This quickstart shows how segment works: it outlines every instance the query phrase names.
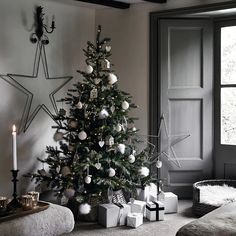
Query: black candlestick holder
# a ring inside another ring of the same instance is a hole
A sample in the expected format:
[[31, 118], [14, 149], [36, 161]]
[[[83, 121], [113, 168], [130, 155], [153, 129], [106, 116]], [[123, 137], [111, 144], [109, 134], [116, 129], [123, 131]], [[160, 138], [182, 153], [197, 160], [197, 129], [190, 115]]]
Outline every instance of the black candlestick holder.
[[13, 184], [13, 196], [12, 194], [13, 198], [12, 201], [8, 204], [8, 208], [14, 208], [14, 209], [22, 207], [22, 206], [17, 197], [17, 184], [18, 180], [17, 177], [19, 170], [11, 170], [13, 178], [12, 180]]

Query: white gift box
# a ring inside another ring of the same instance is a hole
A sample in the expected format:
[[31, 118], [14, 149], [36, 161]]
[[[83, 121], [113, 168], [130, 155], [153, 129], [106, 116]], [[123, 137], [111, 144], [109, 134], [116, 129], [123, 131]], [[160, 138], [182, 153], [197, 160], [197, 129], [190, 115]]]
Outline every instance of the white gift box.
[[137, 200], [133, 200], [135, 201], [133, 203], [129, 203], [129, 204], [131, 207], [131, 212], [134, 213], [142, 213], [145, 217], [146, 209], [146, 202]]
[[156, 196], [157, 194], [157, 188], [156, 184], [152, 183], [150, 183], [150, 185], [145, 186], [144, 189], [141, 188], [137, 188], [137, 200], [145, 201], [146, 202], [151, 201], [153, 200], [149, 197]]
[[165, 213], [177, 213], [178, 209], [178, 199], [177, 195], [173, 194], [175, 193], [169, 192], [165, 192], [164, 195], [165, 195], [164, 200], [165, 209]]
[[164, 204], [162, 202], [158, 201], [154, 201], [152, 202], [148, 202], [146, 206], [146, 218], [150, 221], [160, 221], [164, 220]]
[[98, 210], [98, 223], [106, 227], [107, 228], [111, 227], [115, 227], [119, 225], [125, 225], [126, 223], [128, 213], [132, 212], [131, 211], [131, 209], [130, 205], [126, 204], [121, 204], [118, 206], [119, 204], [100, 204]]
[[141, 213], [129, 213], [127, 216], [127, 226], [129, 226], [135, 228], [136, 228], [143, 224], [143, 214]]

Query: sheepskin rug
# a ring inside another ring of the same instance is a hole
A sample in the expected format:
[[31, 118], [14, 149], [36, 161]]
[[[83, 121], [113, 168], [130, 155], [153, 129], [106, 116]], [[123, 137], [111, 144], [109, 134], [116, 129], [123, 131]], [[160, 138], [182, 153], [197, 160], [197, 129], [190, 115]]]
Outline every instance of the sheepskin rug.
[[227, 204], [231, 202], [235, 202], [236, 200], [236, 188], [229, 186], [225, 184], [226, 185], [211, 185], [199, 186], [200, 192], [200, 203], [203, 203], [215, 206], [221, 206]]

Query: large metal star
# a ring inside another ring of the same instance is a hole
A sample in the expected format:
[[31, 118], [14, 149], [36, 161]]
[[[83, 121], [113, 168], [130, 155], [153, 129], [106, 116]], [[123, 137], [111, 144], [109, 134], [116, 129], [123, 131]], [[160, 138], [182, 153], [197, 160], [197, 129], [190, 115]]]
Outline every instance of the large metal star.
[[[168, 160], [173, 162], [176, 166], [180, 168], [181, 166], [176, 154], [174, 147], [177, 143], [179, 143], [189, 137], [190, 137], [190, 134], [186, 134], [170, 135], [168, 131], [165, 119], [164, 114], [161, 116], [161, 120], [160, 125], [158, 130], [158, 134], [157, 136], [158, 138], [162, 138], [162, 143], [160, 152], [159, 152], [157, 157], [158, 159], [162, 156], [168, 157], [167, 158]], [[161, 135], [162, 131], [163, 127], [164, 129], [165, 139], [164, 141], [164, 137]], [[165, 143], [166, 145], [164, 146], [163, 144]]]
[[[58, 111], [54, 95], [64, 86], [72, 79], [72, 76], [49, 77], [47, 62], [44, 44], [40, 40], [37, 44], [32, 75], [10, 74], [5, 75], [1, 75], [1, 78], [25, 94], [27, 98], [26, 103], [24, 107], [23, 112], [19, 126], [19, 132], [23, 131], [24, 132], [28, 129], [33, 120], [37, 115], [41, 109], [45, 111], [55, 122], [54, 115], [58, 114]], [[40, 61], [42, 61], [42, 64], [45, 78], [42, 78], [41, 75], [39, 76]]]

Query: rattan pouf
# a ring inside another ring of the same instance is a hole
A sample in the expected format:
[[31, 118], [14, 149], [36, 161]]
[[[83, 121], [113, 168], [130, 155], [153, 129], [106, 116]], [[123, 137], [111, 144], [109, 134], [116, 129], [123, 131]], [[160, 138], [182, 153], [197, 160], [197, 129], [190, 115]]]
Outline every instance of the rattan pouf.
[[193, 184], [193, 204], [192, 208], [193, 212], [195, 215], [200, 217], [218, 208], [219, 206], [210, 205], [210, 204], [201, 203], [200, 200], [200, 191], [199, 187], [201, 186], [212, 185], [210, 186], [217, 185], [223, 185], [225, 184], [232, 187], [236, 188], [236, 180], [224, 179], [218, 179], [216, 180], [206, 180], [197, 182]]

